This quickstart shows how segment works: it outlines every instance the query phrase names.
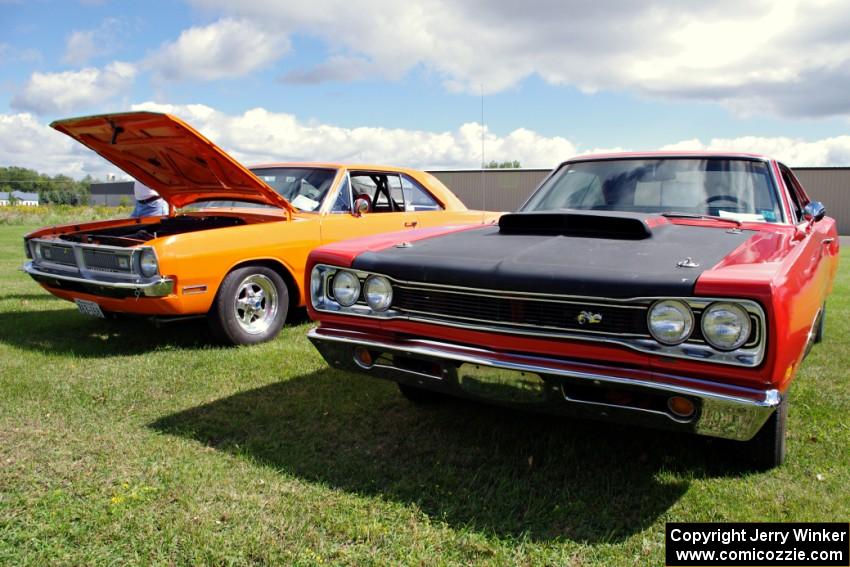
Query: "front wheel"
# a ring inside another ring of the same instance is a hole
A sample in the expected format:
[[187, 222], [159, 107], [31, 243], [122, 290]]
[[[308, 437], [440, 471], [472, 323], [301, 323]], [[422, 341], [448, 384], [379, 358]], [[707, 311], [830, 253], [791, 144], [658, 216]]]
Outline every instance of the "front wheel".
[[270, 268], [263, 266], [247, 266], [233, 271], [226, 276], [220, 288], [208, 317], [212, 329], [221, 339], [235, 345], [254, 344], [270, 340], [278, 334], [286, 319], [289, 305], [289, 295], [287, 286], [280, 275]]
[[786, 453], [786, 438], [788, 407], [789, 403], [787, 397], [783, 397], [781, 403], [753, 439], [746, 443], [746, 451], [754, 467], [760, 470], [768, 470], [779, 466], [784, 462]]

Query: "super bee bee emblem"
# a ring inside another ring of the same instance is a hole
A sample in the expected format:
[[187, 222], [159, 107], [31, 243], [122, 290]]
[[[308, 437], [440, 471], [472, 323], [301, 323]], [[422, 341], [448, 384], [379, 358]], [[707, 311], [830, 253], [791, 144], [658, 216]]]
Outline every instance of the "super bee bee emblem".
[[602, 322], [602, 314], [585, 311], [581, 311], [576, 320], [580, 325], [591, 324], [598, 324]]

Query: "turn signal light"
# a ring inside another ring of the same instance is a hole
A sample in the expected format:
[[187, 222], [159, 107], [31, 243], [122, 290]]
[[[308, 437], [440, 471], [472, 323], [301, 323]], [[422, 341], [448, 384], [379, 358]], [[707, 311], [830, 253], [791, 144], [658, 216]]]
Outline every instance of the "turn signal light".
[[360, 365], [364, 367], [371, 367], [373, 363], [373, 359], [371, 354], [367, 348], [361, 346], [357, 346], [354, 351], [354, 357], [356, 362]]
[[694, 415], [696, 409], [693, 401], [685, 397], [679, 396], [671, 396], [666, 403], [671, 413], [680, 418], [688, 418]]

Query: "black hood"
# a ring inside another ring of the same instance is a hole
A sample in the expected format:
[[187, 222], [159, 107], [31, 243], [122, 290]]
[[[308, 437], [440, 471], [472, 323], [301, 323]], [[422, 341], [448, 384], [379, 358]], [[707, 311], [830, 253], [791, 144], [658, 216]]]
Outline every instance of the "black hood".
[[[729, 230], [729, 226], [703, 227], [666, 223], [650, 228], [648, 215], [549, 213], [544, 215], [523, 213], [510, 216], [504, 226], [468, 230], [413, 242], [409, 247], [393, 247], [375, 252], [366, 252], [355, 258], [352, 268], [379, 273], [404, 281], [431, 283], [483, 289], [622, 298], [642, 296], [690, 296], [699, 274], [715, 265], [754, 234], [751, 230]], [[689, 257], [689, 267], [679, 266]]]

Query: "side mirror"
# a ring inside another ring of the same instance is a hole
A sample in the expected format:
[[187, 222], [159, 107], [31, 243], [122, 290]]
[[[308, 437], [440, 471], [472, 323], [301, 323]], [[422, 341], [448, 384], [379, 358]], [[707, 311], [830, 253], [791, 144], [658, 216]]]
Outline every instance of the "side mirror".
[[370, 204], [368, 199], [363, 197], [359, 197], [355, 199], [353, 206], [353, 213], [352, 213], [355, 217], [359, 217], [366, 213], [370, 211]]
[[803, 210], [803, 219], [808, 222], [817, 222], [823, 219], [826, 211], [824, 205], [818, 201], [812, 201], [805, 206]]

